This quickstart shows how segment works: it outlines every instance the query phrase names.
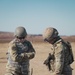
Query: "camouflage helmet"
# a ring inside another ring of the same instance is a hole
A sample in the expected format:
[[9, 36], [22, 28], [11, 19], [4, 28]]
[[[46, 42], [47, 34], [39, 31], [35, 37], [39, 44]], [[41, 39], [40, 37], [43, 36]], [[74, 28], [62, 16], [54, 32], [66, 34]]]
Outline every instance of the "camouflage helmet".
[[14, 33], [15, 37], [26, 37], [27, 35], [26, 29], [23, 27], [18, 27], [16, 28]]
[[58, 36], [58, 32], [55, 28], [49, 27], [47, 28], [46, 29], [43, 34], [43, 39], [46, 40], [50, 40]]

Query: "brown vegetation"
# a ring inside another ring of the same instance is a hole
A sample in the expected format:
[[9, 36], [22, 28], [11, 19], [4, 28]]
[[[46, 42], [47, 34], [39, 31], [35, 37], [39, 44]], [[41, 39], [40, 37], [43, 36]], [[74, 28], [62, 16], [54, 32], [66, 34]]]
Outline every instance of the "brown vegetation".
[[[11, 41], [14, 37], [14, 34], [9, 32], [0, 32], [0, 42], [3, 42], [1, 43], [5, 42], [4, 43], [7, 42]], [[37, 35], [28, 35], [27, 38], [29, 41], [36, 42], [43, 42], [43, 39], [41, 34]], [[67, 41], [74, 42], [75, 42], [75, 36], [62, 36], [60, 37]]]

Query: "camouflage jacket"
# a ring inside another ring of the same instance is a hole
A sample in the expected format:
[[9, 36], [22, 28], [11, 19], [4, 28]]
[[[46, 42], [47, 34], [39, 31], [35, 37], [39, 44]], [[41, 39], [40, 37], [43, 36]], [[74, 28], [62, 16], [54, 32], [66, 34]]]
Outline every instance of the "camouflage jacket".
[[53, 44], [52, 48], [51, 49], [51, 54], [54, 55], [54, 60], [51, 61], [51, 65], [52, 71], [54, 71], [56, 73], [62, 73], [62, 72], [65, 66], [66, 68], [67, 64], [67, 60], [68, 54], [66, 45], [64, 44], [62, 39], [59, 40]]
[[8, 54], [7, 52], [8, 58], [8, 64], [12, 66], [16, 66], [15, 65], [17, 66], [23, 64], [21, 63], [28, 65], [29, 65], [29, 59], [30, 59], [34, 58], [35, 54], [35, 51], [33, 47], [30, 42], [26, 40], [22, 43], [18, 41], [15, 39], [13, 41], [9, 43]]

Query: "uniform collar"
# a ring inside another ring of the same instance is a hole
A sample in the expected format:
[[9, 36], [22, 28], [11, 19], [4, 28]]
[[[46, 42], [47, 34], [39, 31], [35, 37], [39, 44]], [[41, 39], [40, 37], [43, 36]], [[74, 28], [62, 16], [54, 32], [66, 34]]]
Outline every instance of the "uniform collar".
[[54, 43], [54, 45], [55, 45], [61, 42], [62, 41], [61, 37], [59, 40]]

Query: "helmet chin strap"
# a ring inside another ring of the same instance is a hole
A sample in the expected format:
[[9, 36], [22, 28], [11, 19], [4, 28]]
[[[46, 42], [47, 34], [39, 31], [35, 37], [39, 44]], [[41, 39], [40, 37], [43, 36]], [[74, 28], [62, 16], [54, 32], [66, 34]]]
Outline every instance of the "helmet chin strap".
[[48, 42], [52, 44], [53, 44], [59, 40], [61, 38], [58, 36], [54, 38], [52, 39], [54, 40], [48, 41]]

